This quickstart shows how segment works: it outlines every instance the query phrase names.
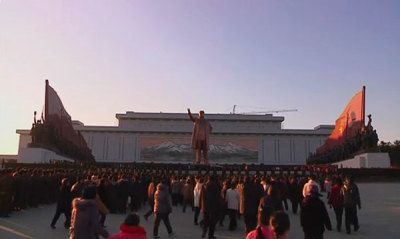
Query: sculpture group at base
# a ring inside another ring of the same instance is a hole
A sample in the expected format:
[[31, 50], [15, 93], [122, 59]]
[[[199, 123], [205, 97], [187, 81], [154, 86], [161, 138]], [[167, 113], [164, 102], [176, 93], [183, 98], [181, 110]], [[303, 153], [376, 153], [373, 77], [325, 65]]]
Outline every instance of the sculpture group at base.
[[347, 138], [344, 144], [332, 149], [322, 153], [316, 153], [310, 156], [307, 161], [308, 164], [328, 164], [340, 161], [351, 158], [361, 153], [372, 152], [378, 152], [377, 146], [379, 139], [376, 131], [371, 124], [372, 120], [371, 115], [368, 115], [368, 125], [362, 125], [361, 129], [357, 133], [355, 137]]

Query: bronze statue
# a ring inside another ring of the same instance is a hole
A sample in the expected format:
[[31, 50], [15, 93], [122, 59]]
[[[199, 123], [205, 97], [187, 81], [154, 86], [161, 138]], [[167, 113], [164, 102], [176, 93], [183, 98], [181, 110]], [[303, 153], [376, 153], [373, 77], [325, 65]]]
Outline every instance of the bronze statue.
[[201, 151], [203, 151], [203, 154], [204, 164], [208, 164], [208, 160], [209, 140], [209, 135], [212, 131], [212, 127], [210, 123], [204, 117], [204, 111], [200, 111], [199, 113], [199, 117], [198, 118], [194, 118], [191, 113], [189, 107], [188, 109], [188, 113], [190, 120], [194, 121], [194, 126], [192, 136], [192, 149], [196, 150], [196, 164], [200, 164], [201, 160]]

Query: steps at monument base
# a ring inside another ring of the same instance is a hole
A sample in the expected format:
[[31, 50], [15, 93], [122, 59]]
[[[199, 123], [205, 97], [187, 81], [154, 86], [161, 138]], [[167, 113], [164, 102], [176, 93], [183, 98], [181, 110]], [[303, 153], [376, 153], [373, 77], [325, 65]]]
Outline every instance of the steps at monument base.
[[71, 159], [64, 156], [62, 156], [50, 150], [42, 148], [32, 148], [28, 147], [26, 148], [20, 148], [18, 156], [18, 163], [48, 163], [51, 161], [68, 161], [72, 162], [75, 161]]
[[381, 153], [373, 152], [371, 153], [363, 153], [355, 156], [354, 158], [337, 162], [333, 163], [333, 165], [337, 165], [339, 169], [340, 168], [389, 168], [390, 166], [390, 158], [388, 153]]

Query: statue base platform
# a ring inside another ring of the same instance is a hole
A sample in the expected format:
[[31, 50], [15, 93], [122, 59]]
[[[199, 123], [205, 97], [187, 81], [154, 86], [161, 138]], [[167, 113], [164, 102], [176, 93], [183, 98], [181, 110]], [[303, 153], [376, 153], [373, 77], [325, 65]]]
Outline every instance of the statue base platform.
[[56, 161], [67, 161], [72, 162], [75, 161], [71, 159], [64, 156], [59, 155], [56, 153], [50, 150], [42, 148], [32, 147], [28, 147], [26, 148], [21, 148], [19, 151], [18, 159], [18, 163], [50, 163]]
[[345, 160], [334, 163], [332, 164], [338, 166], [338, 168], [390, 168], [390, 158], [388, 153], [383, 153], [371, 152], [369, 153], [364, 153], [357, 155], [352, 159]]

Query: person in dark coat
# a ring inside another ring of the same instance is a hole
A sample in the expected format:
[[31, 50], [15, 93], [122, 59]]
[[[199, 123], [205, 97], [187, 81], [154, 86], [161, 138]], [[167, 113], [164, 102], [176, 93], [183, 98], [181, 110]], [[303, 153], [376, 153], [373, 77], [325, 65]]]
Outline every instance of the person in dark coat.
[[112, 175], [108, 177], [108, 182], [106, 185], [106, 194], [108, 195], [109, 203], [108, 207], [110, 211], [110, 213], [116, 213], [117, 211], [118, 204], [117, 187], [117, 177]]
[[13, 202], [12, 201], [13, 196], [14, 197], [15, 193], [14, 180], [12, 176], [8, 173], [7, 173], [2, 176], [0, 176], [0, 217], [9, 217], [9, 215], [12, 211]]
[[23, 178], [20, 174], [19, 172], [15, 172], [14, 171], [13, 176], [15, 183], [15, 192], [14, 203], [13, 207], [15, 211], [19, 211], [24, 208], [25, 210], [26, 208], [26, 206], [24, 202], [24, 193], [26, 190], [23, 183]]
[[306, 196], [302, 202], [301, 207], [300, 221], [304, 232], [305, 239], [323, 239], [323, 235], [325, 228], [330, 231], [332, 229], [331, 224], [328, 213], [325, 206], [324, 202], [319, 199], [319, 195], [320, 196], [318, 187], [313, 185], [310, 188], [309, 194]]
[[221, 191], [219, 186], [215, 175], [210, 175], [206, 183], [201, 191], [200, 198], [200, 206], [203, 213], [203, 228], [202, 238], [205, 238], [208, 230], [208, 238], [211, 239], [215, 238], [214, 233], [216, 224], [219, 218], [219, 214], [222, 200], [221, 195]]
[[78, 176], [76, 180], [76, 182], [71, 188], [72, 199], [77, 198], [82, 196], [83, 190], [85, 186], [83, 178], [84, 177]]
[[288, 195], [288, 187], [286, 177], [282, 177], [278, 179], [277, 184], [279, 189], [280, 197], [280, 198], [282, 201], [286, 211], [288, 210], [288, 205], [287, 201]]
[[131, 181], [129, 187], [130, 185], [129, 191], [129, 195], [131, 199], [130, 208], [132, 212], [135, 212], [139, 210], [140, 206], [140, 194], [141, 190], [140, 187], [140, 183], [137, 177], [136, 176], [132, 176]]
[[130, 184], [125, 175], [121, 175], [121, 176], [118, 182], [117, 193], [119, 201], [118, 202], [118, 209], [119, 213], [126, 213], [126, 208], [129, 195], [129, 192]]
[[244, 182], [243, 189], [241, 192], [241, 199], [242, 201], [240, 211], [243, 216], [244, 216], [245, 226], [246, 233], [248, 233], [256, 228], [257, 224], [257, 220], [258, 208], [259, 202], [262, 195], [258, 193], [260, 191], [258, 191], [256, 186], [251, 176], [246, 176]]
[[263, 197], [264, 203], [273, 209], [273, 213], [275, 211], [283, 211], [283, 207], [282, 203], [281, 196], [278, 184], [274, 181], [272, 181], [267, 191], [267, 195]]
[[32, 207], [38, 207], [40, 200], [40, 193], [39, 193], [41, 190], [40, 179], [36, 170], [35, 169], [32, 173], [30, 181], [30, 186], [28, 187], [29, 193], [28, 199], [29, 201], [29, 206]]
[[302, 186], [301, 186], [296, 178], [297, 177], [291, 177], [289, 180], [288, 191], [290, 200], [292, 205], [292, 212], [295, 214], [297, 214], [298, 207], [303, 198], [302, 193]]
[[[98, 195], [103, 204], [108, 208], [110, 208], [109, 196], [106, 191], [106, 188], [109, 183], [107, 178], [103, 178], [99, 180], [101, 181], [97, 187], [97, 189]], [[105, 226], [106, 214], [101, 212], [100, 211], [101, 219], [100, 217], [100, 222], [103, 227]]]
[[57, 205], [56, 212], [53, 218], [50, 226], [54, 229], [56, 228], [55, 225], [61, 214], [64, 214], [66, 219], [64, 223], [64, 228], [68, 228], [70, 227], [71, 215], [72, 195], [71, 195], [69, 179], [65, 178], [61, 180], [61, 185], [59, 197]]
[[341, 193], [343, 197], [344, 202], [345, 220], [346, 231], [349, 235], [351, 232], [351, 225], [354, 225], [354, 231], [358, 231], [359, 229], [359, 224], [357, 214], [357, 205], [359, 210], [361, 209], [361, 204], [359, 190], [352, 177], [348, 177], [345, 182], [342, 188]]

